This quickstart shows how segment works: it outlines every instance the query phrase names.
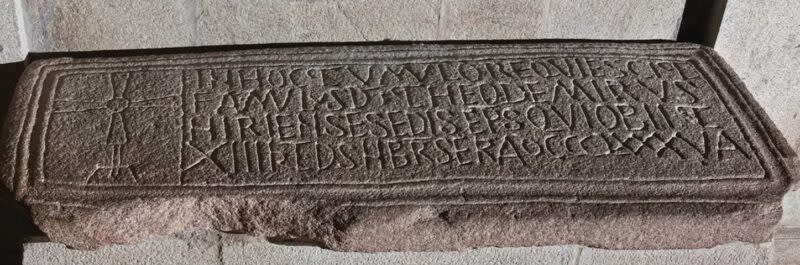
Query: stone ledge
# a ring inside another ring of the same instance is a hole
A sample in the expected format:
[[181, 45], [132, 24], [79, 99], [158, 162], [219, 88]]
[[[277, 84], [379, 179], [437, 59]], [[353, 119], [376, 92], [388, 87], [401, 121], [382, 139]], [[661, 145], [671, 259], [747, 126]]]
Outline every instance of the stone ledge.
[[[291, 246], [274, 244], [250, 236], [222, 234], [204, 231], [187, 231], [171, 236], [158, 237], [133, 245], [110, 246], [94, 251], [71, 250], [58, 243], [41, 242], [25, 244], [24, 265], [62, 264], [73, 265], [118, 264], [122, 265], [145, 264], [187, 264], [206, 265], [263, 264], [340, 264], [344, 265], [375, 264], [519, 264], [531, 265], [636, 264], [663, 265], [790, 265], [791, 256], [777, 258], [788, 263], [769, 263], [773, 248], [791, 249], [792, 245], [777, 243], [750, 244], [744, 243], [730, 243], [706, 249], [648, 250], [605, 250], [572, 245], [517, 248], [482, 248], [453, 252], [404, 252], [358, 253], [338, 252], [311, 246]], [[792, 251], [786, 251], [789, 256]]]

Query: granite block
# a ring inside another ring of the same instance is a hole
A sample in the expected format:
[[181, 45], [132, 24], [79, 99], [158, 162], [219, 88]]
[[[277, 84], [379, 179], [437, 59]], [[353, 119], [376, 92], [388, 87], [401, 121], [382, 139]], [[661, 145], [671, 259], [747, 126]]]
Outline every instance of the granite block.
[[764, 242], [781, 216], [781, 199], [796, 178], [796, 155], [732, 71], [711, 49], [689, 44], [586, 43], [336, 46], [291, 48], [119, 58], [55, 59], [36, 62], [24, 74], [3, 133], [3, 179], [19, 200], [31, 207], [36, 222], [51, 239], [78, 248], [96, 248], [102, 245], [130, 243], [191, 228], [247, 233], [275, 240], [318, 243], [332, 249], [348, 251], [453, 250], [485, 246], [524, 246], [577, 244], [614, 249], [702, 248], [733, 241]]

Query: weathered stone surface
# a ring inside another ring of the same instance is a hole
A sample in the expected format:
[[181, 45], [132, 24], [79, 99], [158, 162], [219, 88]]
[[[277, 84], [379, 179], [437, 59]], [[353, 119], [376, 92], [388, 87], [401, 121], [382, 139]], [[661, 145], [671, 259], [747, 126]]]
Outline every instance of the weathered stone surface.
[[795, 189], [787, 193], [784, 197], [782, 205], [783, 211], [783, 215], [779, 225], [785, 226], [789, 226], [800, 227], [800, 190]]
[[[800, 99], [800, 33], [795, 29], [800, 28], [800, 18], [795, 10], [800, 9], [800, 1], [786, 0], [771, 0], [769, 1], [728, 1], [721, 25], [715, 48], [736, 71], [753, 94], [754, 98], [762, 105], [796, 151], [800, 146], [800, 104], [796, 104]], [[800, 226], [800, 222], [795, 224]]]
[[[320, 0], [308, 1], [286, 0], [252, 0], [230, 1], [186, 0], [165, 1], [151, 0], [52, 0], [48, 1], [23, 1], [28, 26], [26, 35], [0, 28], [0, 35], [27, 36], [30, 40], [30, 51], [37, 52], [79, 51], [160, 48], [171, 47], [276, 43], [405, 40], [419, 41], [436, 40], [513, 39], [675, 39], [685, 0], [638, 1], [634, 0], [601, 1], [591, 0], [562, 1], [424, 0], [397, 1], [389, 0]], [[22, 59], [4, 61], [0, 57], [0, 63], [18, 61]], [[25, 57], [27, 49], [20, 52]]]
[[431, 0], [397, 1], [251, 1], [228, 2], [200, 0], [197, 6], [199, 15], [197, 19], [198, 36], [197, 43], [204, 45], [248, 44], [259, 43], [370, 41], [395, 40], [436, 40], [437, 4]]
[[676, 39], [685, 1], [673, 0], [651, 1], [647, 2], [626, 0], [618, 1], [597, 1], [589, 0], [567, 1], [538, 1], [516, 0], [504, 1], [482, 0], [440, 0], [438, 35], [443, 39], [618, 39]]
[[248, 233], [277, 240], [315, 242], [333, 249], [362, 251], [463, 249], [468, 247], [579, 244], [609, 248], [683, 248], [706, 247], [734, 240], [756, 242], [765, 240], [780, 217], [780, 201], [794, 177], [796, 156], [732, 72], [713, 51], [689, 44], [562, 43], [503, 45], [426, 45], [273, 49], [237, 52], [101, 59], [58, 59], [37, 62], [27, 69], [13, 103], [12, 115], [4, 131], [5, 181], [31, 209], [38, 225], [54, 240], [83, 249], [105, 244], [134, 242], [154, 234], [166, 234], [194, 227]]
[[592, 39], [675, 39], [684, 1], [676, 0], [653, 1], [646, 3], [638, 1], [526, 1], [460, 0], [370, 1], [242, 1], [235, 4], [217, 1], [199, 1], [198, 6], [198, 44], [235, 44], [276, 42], [343, 41], [424, 40], [522, 39], [565, 38]]
[[792, 227], [779, 227], [775, 233], [774, 241], [772, 265], [785, 265], [800, 264], [800, 252], [796, 251], [800, 248], [800, 226], [796, 226]]
[[[35, 241], [24, 243], [24, 265], [48, 264], [78, 264], [82, 265], [107, 264], [147, 264], [142, 258], [156, 258], [160, 264], [258, 264], [268, 260], [270, 264], [377, 264], [487, 264], [491, 263], [510, 264], [575, 264], [575, 262], [612, 264], [717, 265], [752, 264], [787, 265], [800, 264], [800, 254], [796, 250], [800, 245], [800, 229], [778, 227], [773, 236], [773, 242], [757, 244], [731, 243], [706, 249], [646, 250], [604, 250], [571, 245], [518, 248], [484, 248], [455, 252], [398, 252], [368, 253], [336, 252], [311, 246], [277, 245], [257, 237], [204, 231], [184, 231], [173, 236], [155, 237], [136, 244], [105, 247], [95, 251], [69, 250], [59, 243]], [[783, 206], [784, 210], [783, 219], [778, 225], [783, 225], [798, 200], [789, 196], [800, 193], [795, 191], [784, 196]]]
[[23, 260], [22, 265], [96, 265], [105, 264], [128, 265], [146, 265], [150, 264], [169, 265], [221, 265], [220, 258], [217, 254], [219, 246], [213, 241], [205, 240], [199, 235], [191, 240], [183, 240], [184, 233], [177, 236], [160, 236], [148, 239], [137, 244], [109, 246], [95, 251], [90, 251], [70, 249], [62, 244], [50, 242], [25, 242]]
[[[656, 265], [790, 265], [798, 264], [791, 243], [778, 246], [779, 242], [771, 243], [751, 244], [736, 242], [705, 249], [646, 250], [606, 250], [572, 245], [516, 248], [482, 248], [453, 252], [392, 252], [370, 253], [336, 252], [312, 246], [282, 245], [271, 243], [259, 238], [241, 235], [221, 234], [204, 231], [182, 232], [175, 236], [157, 237], [132, 245], [120, 245], [105, 247], [95, 251], [69, 250], [61, 244], [49, 242], [30, 242], [25, 244], [25, 257], [22, 264], [29, 265], [61, 264], [68, 265], [96, 265], [115, 264], [122, 265], [145, 264], [180, 264], [204, 265], [273, 264], [340, 264], [345, 265], [392, 264], [478, 264], [565, 265], [585, 264]], [[787, 256], [771, 258], [784, 263], [770, 263], [770, 253], [780, 247]]]
[[580, 253], [579, 263], [573, 263], [581, 265], [600, 264], [633, 265], [645, 264], [652, 265], [743, 265], [771, 265], [770, 260], [770, 251], [771, 247], [769, 243], [756, 244], [736, 243], [731, 243], [708, 249], [678, 250], [645, 250], [617, 251], [589, 248], [584, 248]]
[[30, 40], [30, 50], [37, 52], [76, 51], [139, 49], [190, 46], [194, 45], [195, 19], [186, 11], [191, 5], [190, 1], [124, 0], [101, 1], [81, 0], [53, 0], [51, 1], [25, 1], [25, 9], [30, 27], [28, 33]]
[[0, 64], [11, 62], [23, 61], [26, 58], [28, 51], [27, 39], [24, 30], [24, 23], [22, 17], [21, 0], [7, 0], [0, 2]]

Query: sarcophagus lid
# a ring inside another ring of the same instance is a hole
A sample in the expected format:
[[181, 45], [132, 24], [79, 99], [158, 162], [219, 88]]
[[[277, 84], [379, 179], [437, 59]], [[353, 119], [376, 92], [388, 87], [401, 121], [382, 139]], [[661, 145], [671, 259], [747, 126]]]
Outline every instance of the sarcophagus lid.
[[316, 242], [332, 249], [362, 251], [462, 249], [467, 247], [572, 244], [634, 249], [706, 247], [730, 241], [763, 241], [780, 217], [780, 200], [794, 179], [796, 156], [737, 77], [712, 50], [690, 44], [573, 43], [548, 44], [333, 46], [133, 57], [41, 60], [29, 65], [18, 87], [4, 129], [4, 180], [20, 201], [31, 207], [36, 223], [53, 239], [81, 249], [108, 244], [136, 242], [150, 235], [165, 234], [195, 227], [254, 234], [273, 239]]

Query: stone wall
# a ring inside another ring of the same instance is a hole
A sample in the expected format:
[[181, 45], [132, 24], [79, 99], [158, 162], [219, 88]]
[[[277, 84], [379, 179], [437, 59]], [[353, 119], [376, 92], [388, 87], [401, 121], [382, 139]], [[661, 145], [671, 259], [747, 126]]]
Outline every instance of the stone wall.
[[771, 243], [753, 244], [735, 243], [719, 246], [711, 249], [687, 250], [617, 251], [589, 248], [576, 245], [517, 248], [483, 248], [458, 252], [390, 252], [366, 254], [329, 251], [311, 246], [293, 246], [279, 245], [246, 236], [221, 234], [199, 231], [187, 231], [171, 237], [159, 237], [136, 245], [114, 246], [93, 252], [70, 250], [59, 244], [51, 243], [31, 243], [26, 245], [25, 264], [33, 265], [56, 264], [73, 265], [96, 264], [189, 264], [195, 265], [294, 264], [340, 264], [344, 265], [393, 264], [503, 264], [548, 265], [632, 264], [665, 265], [766, 265], [770, 255]]
[[734, 0], [728, 1], [715, 48], [735, 70], [750, 91], [759, 102], [796, 150], [800, 150], [800, 88], [800, 19], [798, 13], [800, 2], [791, 0], [750, 1]]
[[684, 0], [641, 1], [637, 0], [605, 1], [581, 0], [576, 1], [520, 0], [499, 1], [489, 0], [420, 0], [404, 1], [382, 0], [277, 0], [218, 1], [204, 0], [112, 0], [108, 1], [72, 0], [24, 1], [20, 11], [19, 0], [3, 2], [7, 5], [18, 4], [2, 12], [20, 12], [24, 17], [6, 17], [15, 20], [0, 27], [0, 41], [13, 43], [18, 38], [27, 38], [29, 45], [0, 44], [8, 47], [0, 53], [0, 64], [23, 60], [28, 52], [45, 52], [138, 49], [216, 45], [316, 42], [342, 42], [400, 40], [550, 39], [657, 39], [674, 40], [677, 35]]
[[24, 30], [24, 24], [22, 4], [21, 0], [8, 0], [0, 2], [0, 64], [21, 61], [27, 56], [28, 50], [27, 36]]

